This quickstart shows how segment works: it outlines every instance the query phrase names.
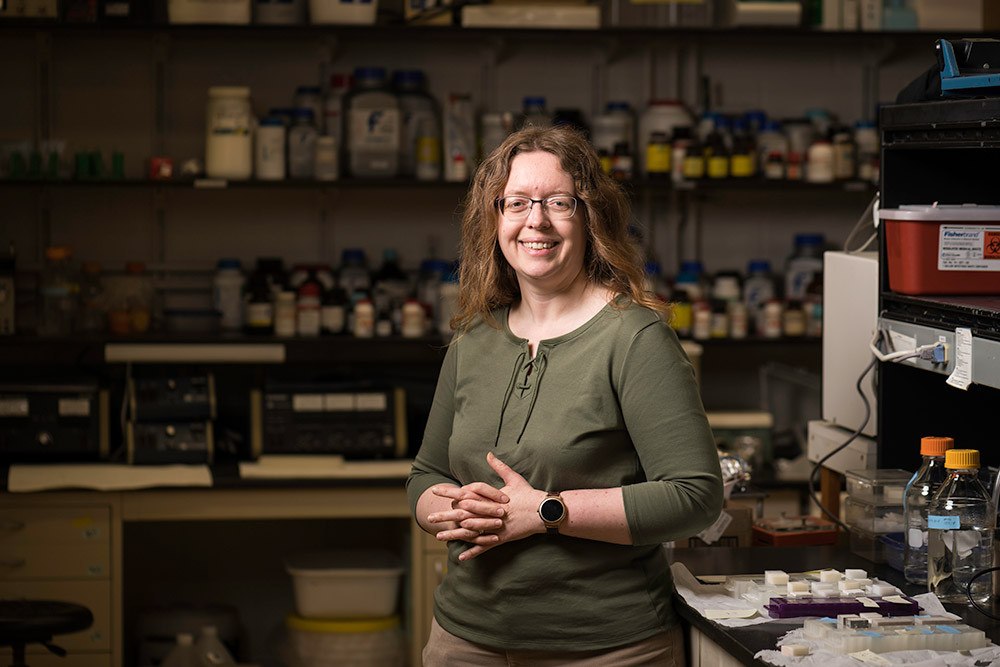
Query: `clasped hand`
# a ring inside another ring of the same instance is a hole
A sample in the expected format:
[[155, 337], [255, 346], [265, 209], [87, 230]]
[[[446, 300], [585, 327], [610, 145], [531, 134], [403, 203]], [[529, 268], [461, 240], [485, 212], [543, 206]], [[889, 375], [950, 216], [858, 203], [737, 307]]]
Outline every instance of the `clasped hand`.
[[434, 524], [450, 522], [453, 526], [435, 533], [438, 540], [444, 541], [461, 540], [474, 545], [458, 556], [460, 560], [469, 560], [502, 543], [518, 540], [544, 531], [544, 526], [537, 512], [538, 506], [546, 496], [545, 492], [534, 489], [523, 477], [490, 453], [486, 460], [506, 484], [499, 490], [484, 482], [474, 482], [460, 487], [452, 485], [437, 485], [431, 489], [433, 494], [451, 500], [451, 509], [430, 514], [427, 522]]

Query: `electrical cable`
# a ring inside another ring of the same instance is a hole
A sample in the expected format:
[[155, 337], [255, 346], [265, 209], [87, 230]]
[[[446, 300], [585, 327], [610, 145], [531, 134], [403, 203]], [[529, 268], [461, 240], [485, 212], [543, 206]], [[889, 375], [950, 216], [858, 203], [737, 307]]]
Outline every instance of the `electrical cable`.
[[870, 219], [874, 227], [875, 214], [875, 210], [878, 205], [879, 197], [877, 192], [871, 200], [845, 240], [843, 247], [844, 252], [848, 254], [854, 254], [864, 251], [877, 237], [877, 231], [872, 234], [859, 248], [851, 250], [850, 246], [856, 234], [863, 230]]
[[970, 578], [966, 590], [966, 594], [973, 607], [978, 611], [989, 618], [995, 620], [1000, 620], [1000, 617], [996, 616], [982, 608], [972, 596], [972, 585], [975, 580], [983, 575], [998, 571], [1000, 571], [1000, 567], [991, 567], [978, 571]]
[[864, 420], [845, 441], [822, 457], [814, 466], [809, 477], [809, 493], [811, 499], [825, 515], [846, 531], [850, 531], [848, 526], [826, 508], [816, 496], [815, 485], [815, 477], [822, 466], [826, 461], [849, 445], [859, 436], [871, 417], [871, 406], [863, 390], [862, 383], [865, 377], [875, 366], [877, 358], [873, 357], [858, 378], [855, 386], [862, 400], [865, 410]]

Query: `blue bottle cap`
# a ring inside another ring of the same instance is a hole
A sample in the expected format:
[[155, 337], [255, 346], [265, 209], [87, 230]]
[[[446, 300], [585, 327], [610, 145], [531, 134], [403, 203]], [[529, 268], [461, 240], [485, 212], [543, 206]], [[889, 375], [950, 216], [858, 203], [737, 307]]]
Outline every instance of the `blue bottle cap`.
[[394, 85], [409, 84], [423, 84], [425, 77], [423, 70], [395, 70], [392, 78]]
[[794, 245], [823, 245], [825, 241], [823, 234], [796, 234], [794, 238]]
[[313, 109], [303, 108], [293, 108], [291, 114], [293, 119], [304, 118], [311, 120], [313, 119], [315, 114]]
[[285, 120], [281, 116], [275, 115], [270, 115], [261, 119], [259, 123], [261, 127], [270, 126], [282, 126], [285, 124]]
[[421, 271], [427, 273], [446, 273], [450, 268], [450, 263], [441, 259], [424, 259], [421, 263]]
[[365, 250], [358, 248], [343, 249], [341, 258], [343, 263], [358, 261], [363, 263], [365, 260]]
[[626, 101], [609, 101], [606, 106], [606, 110], [610, 112], [613, 111], [629, 111], [630, 109], [629, 103]]
[[715, 129], [720, 130], [729, 130], [732, 124], [729, 118], [718, 114], [715, 118]]
[[646, 274], [653, 276], [660, 275], [662, 274], [662, 270], [659, 262], [651, 261], [653, 262], [645, 262], [645, 270]]
[[857, 129], [874, 129], [876, 126], [875, 122], [866, 120], [860, 120], [855, 122], [854, 127]]
[[296, 94], [313, 95], [317, 95], [321, 94], [321, 89], [317, 86], [308, 86], [305, 85], [296, 87]]
[[771, 269], [769, 260], [751, 260], [748, 264], [748, 274], [761, 273], [769, 273]]
[[239, 259], [233, 258], [223, 258], [218, 260], [217, 265], [217, 269], [234, 269], [238, 270], [241, 269], [241, 264]]
[[755, 124], [759, 126], [763, 125], [767, 120], [767, 115], [765, 111], [761, 110], [749, 110], [744, 113], [744, 118], [748, 123]]
[[703, 266], [702, 261], [696, 260], [683, 261], [680, 268], [680, 272], [687, 273], [691, 273], [697, 276], [703, 273]]
[[362, 80], [373, 80], [384, 81], [386, 77], [386, 70], [382, 67], [359, 67], [354, 70], [354, 76], [355, 82]]
[[780, 121], [771, 119], [767, 119], [761, 127], [762, 131], [769, 132], [780, 132], [782, 129], [782, 125]]
[[524, 107], [544, 107], [546, 103], [545, 97], [541, 96], [526, 96], [523, 100]]

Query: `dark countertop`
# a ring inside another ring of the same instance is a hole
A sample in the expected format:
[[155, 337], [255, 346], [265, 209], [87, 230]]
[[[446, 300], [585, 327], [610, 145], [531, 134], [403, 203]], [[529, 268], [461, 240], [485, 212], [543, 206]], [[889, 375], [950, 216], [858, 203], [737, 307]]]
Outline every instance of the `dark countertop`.
[[[762, 574], [766, 570], [780, 569], [791, 573], [830, 568], [840, 570], [851, 568], [863, 569], [873, 576], [897, 586], [906, 594], [913, 595], [926, 592], [925, 588], [906, 583], [902, 574], [885, 564], [877, 564], [854, 554], [844, 545], [802, 547], [709, 547], [685, 549], [673, 549], [668, 552], [671, 562], [681, 562], [695, 575], [742, 574]], [[738, 628], [721, 626], [707, 619], [677, 596], [675, 600], [675, 609], [685, 622], [695, 627], [744, 665], [769, 665], [753, 658], [759, 650], [775, 649], [777, 639], [791, 629], [788, 623], [766, 623]], [[962, 617], [968, 624], [984, 630], [992, 642], [1000, 644], [1000, 621], [991, 619], [969, 606], [947, 604], [946, 609]], [[991, 613], [1000, 617], [1000, 605], [994, 600]]]

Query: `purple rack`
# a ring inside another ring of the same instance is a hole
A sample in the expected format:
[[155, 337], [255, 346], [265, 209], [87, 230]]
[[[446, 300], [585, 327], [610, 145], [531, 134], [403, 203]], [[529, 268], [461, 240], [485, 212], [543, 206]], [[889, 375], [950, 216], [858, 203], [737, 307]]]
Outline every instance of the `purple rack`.
[[919, 604], [911, 598], [904, 596], [893, 596], [904, 599], [905, 603], [890, 601], [880, 597], [866, 597], [875, 603], [878, 608], [864, 605], [857, 597], [833, 597], [823, 598], [808, 596], [797, 598], [776, 597], [770, 599], [765, 608], [771, 618], [790, 618], [811, 616], [836, 618], [839, 614], [858, 614], [868, 612], [877, 612], [884, 616], [912, 616], [920, 613]]

